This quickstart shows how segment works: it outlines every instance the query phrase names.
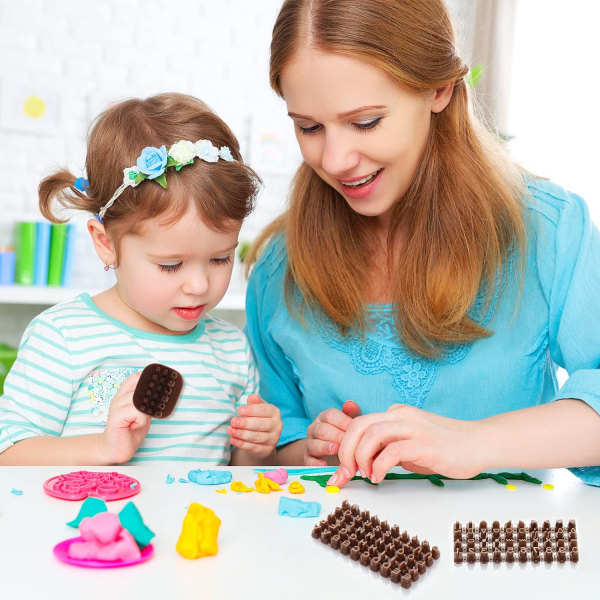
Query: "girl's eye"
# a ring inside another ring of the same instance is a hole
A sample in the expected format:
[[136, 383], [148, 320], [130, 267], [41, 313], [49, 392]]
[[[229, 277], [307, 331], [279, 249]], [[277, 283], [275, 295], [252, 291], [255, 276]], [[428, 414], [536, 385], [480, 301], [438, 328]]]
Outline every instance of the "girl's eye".
[[364, 123], [353, 123], [353, 127], [360, 131], [366, 131], [371, 130], [377, 127], [381, 122], [383, 117], [379, 117], [371, 121]]
[[162, 271], [171, 272], [177, 272], [182, 266], [182, 262], [172, 265], [159, 265], [160, 270]]
[[298, 124], [297, 126], [302, 134], [305, 135], [310, 135], [315, 133], [318, 132], [321, 127], [321, 124], [317, 124], [310, 127], [302, 127]]
[[211, 263], [218, 265], [223, 265], [231, 263], [231, 256], [228, 256], [224, 257], [216, 257], [211, 259]]

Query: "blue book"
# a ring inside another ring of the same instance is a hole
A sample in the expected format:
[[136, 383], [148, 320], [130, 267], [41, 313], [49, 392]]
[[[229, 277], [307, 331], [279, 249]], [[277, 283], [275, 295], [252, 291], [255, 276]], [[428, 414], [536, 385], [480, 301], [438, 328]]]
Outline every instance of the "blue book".
[[73, 265], [76, 248], [75, 250], [76, 234], [76, 227], [72, 224], [68, 224], [67, 229], [66, 240], [65, 245], [62, 274], [61, 285], [65, 287], [71, 287], [73, 279]]
[[36, 241], [35, 248], [34, 271], [34, 277], [33, 281], [34, 285], [41, 285], [45, 286], [47, 282], [48, 266], [50, 246], [50, 234], [51, 228], [49, 222], [38, 222], [36, 225]]

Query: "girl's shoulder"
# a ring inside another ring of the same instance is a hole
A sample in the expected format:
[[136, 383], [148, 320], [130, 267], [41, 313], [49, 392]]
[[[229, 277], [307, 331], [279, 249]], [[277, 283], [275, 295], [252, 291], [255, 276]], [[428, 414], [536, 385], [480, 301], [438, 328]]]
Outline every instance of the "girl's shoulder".
[[210, 339], [217, 339], [221, 342], [226, 342], [239, 345], [240, 347], [245, 348], [247, 344], [246, 336], [238, 327], [229, 322], [210, 313], [208, 313], [204, 320], [204, 332]]

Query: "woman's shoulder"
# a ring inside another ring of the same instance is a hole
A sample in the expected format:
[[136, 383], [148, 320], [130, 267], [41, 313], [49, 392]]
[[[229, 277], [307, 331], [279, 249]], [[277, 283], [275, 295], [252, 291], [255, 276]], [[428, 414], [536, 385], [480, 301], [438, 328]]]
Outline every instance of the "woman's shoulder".
[[269, 240], [257, 259], [256, 264], [252, 267], [251, 277], [267, 280], [271, 279], [275, 275], [284, 273], [287, 266], [287, 248], [284, 233], [278, 233]]
[[580, 226], [589, 220], [588, 208], [583, 198], [553, 182], [546, 179], [535, 178], [528, 180], [526, 184], [527, 190], [526, 206], [531, 215], [536, 215], [542, 218], [544, 223], [542, 226], [555, 228], [563, 224], [576, 225]]

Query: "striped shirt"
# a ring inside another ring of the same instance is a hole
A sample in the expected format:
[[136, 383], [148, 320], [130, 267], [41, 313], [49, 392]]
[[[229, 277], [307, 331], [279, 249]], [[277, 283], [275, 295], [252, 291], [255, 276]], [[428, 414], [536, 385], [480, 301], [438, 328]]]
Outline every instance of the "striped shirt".
[[180, 371], [184, 381], [182, 392], [173, 412], [167, 419], [153, 419], [145, 440], [132, 458], [131, 463], [166, 461], [191, 461], [214, 465], [228, 465], [231, 450], [227, 428], [239, 405], [245, 404], [250, 394], [258, 393], [258, 379], [251, 353], [244, 334], [231, 324], [208, 314], [189, 334], [173, 336], [146, 332], [129, 327], [102, 312], [86, 293], [73, 300], [58, 304], [43, 312], [30, 323], [23, 336], [17, 358], [4, 383], [4, 394], [0, 399], [0, 452], [21, 440], [35, 436], [56, 436], [63, 437], [103, 432], [111, 399], [127, 376], [153, 363], [161, 363]]

